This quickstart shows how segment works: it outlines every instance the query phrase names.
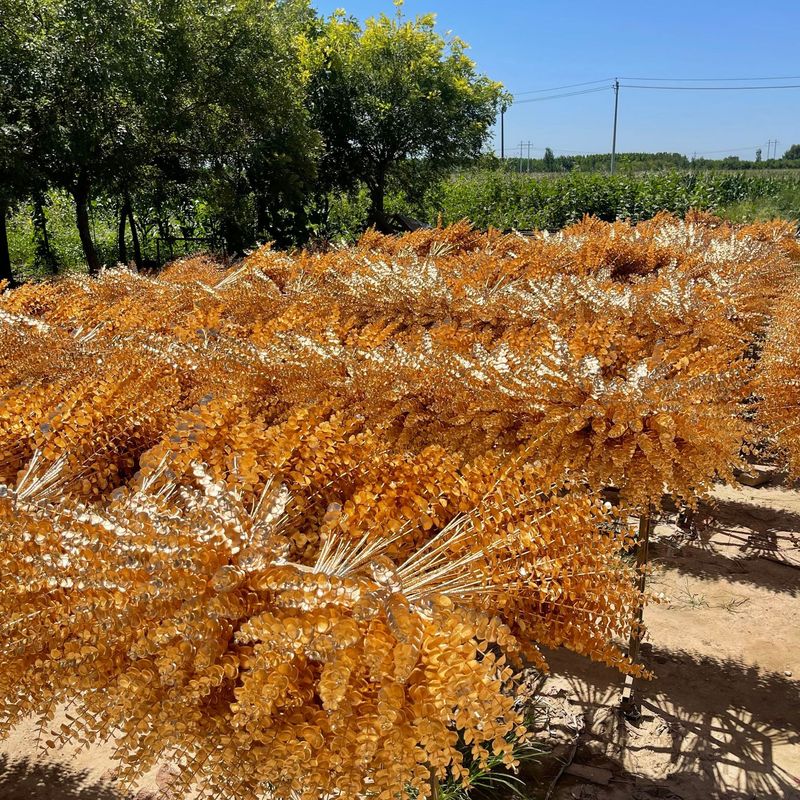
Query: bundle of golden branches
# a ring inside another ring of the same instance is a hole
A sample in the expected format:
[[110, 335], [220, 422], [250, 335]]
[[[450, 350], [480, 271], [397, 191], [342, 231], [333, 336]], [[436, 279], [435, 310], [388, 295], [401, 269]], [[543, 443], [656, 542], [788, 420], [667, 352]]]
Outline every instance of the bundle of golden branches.
[[785, 296], [776, 306], [770, 332], [763, 350], [760, 389], [762, 397], [759, 409], [759, 421], [786, 459], [791, 475], [800, 477], [800, 278], [788, 286]]
[[620, 650], [641, 601], [623, 553], [631, 534], [611, 523], [596, 490], [615, 483], [634, 505], [669, 491], [689, 501], [735, 466], [745, 429], [741, 406], [753, 391], [752, 344], [763, 334], [794, 257], [784, 233], [759, 229], [747, 234], [705, 221], [663, 218], [635, 227], [586, 221], [557, 236], [531, 238], [476, 233], [465, 225], [396, 238], [368, 234], [356, 248], [289, 256], [264, 248], [231, 269], [201, 257], [178, 262], [154, 280], [121, 271], [18, 288], [0, 299], [0, 570], [15, 577], [0, 588], [0, 733], [33, 712], [47, 725], [60, 701], [69, 700], [72, 720], [58, 737], [88, 742], [115, 734], [124, 777], [132, 781], [165, 758], [180, 768], [172, 789], [178, 797], [195, 785], [208, 797], [397, 797], [409, 788], [426, 798], [436, 780], [469, 781], [465, 761], [512, 760], [522, 721], [509, 685], [522, 658], [542, 663], [535, 644], [562, 645], [625, 670], [637, 671]]

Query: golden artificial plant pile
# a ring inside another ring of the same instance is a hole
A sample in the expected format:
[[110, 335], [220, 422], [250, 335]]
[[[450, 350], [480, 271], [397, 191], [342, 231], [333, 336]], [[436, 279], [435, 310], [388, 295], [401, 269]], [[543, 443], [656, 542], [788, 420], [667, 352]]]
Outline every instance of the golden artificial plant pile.
[[690, 502], [718, 476], [731, 474], [745, 433], [740, 404], [753, 392], [752, 349], [793, 266], [788, 233], [762, 227], [745, 234], [702, 220], [663, 218], [636, 227], [587, 221], [551, 238], [478, 234], [465, 225], [390, 239], [370, 233], [355, 248], [290, 256], [264, 248], [231, 269], [200, 257], [176, 263], [155, 279], [118, 271], [19, 288], [0, 297], [0, 568], [7, 577], [0, 590], [0, 733], [34, 711], [46, 727], [60, 702], [70, 701], [70, 720], [58, 737], [88, 742], [114, 734], [124, 777], [133, 781], [162, 759], [179, 767], [172, 791], [224, 798], [398, 797], [409, 788], [427, 798], [436, 779], [468, 783], [469, 766], [498, 756], [512, 763], [523, 720], [513, 698], [513, 673], [524, 660], [542, 662], [535, 645], [563, 646], [626, 670], [637, 671], [620, 650], [641, 600], [622, 554], [631, 539], [605, 513], [596, 490], [615, 483], [632, 505], [648, 502], [666, 490]]
[[791, 474], [796, 477], [800, 476], [800, 277], [788, 287], [784, 298], [776, 305], [774, 317], [762, 356], [761, 393], [763, 397], [759, 408], [760, 421], [786, 459]]

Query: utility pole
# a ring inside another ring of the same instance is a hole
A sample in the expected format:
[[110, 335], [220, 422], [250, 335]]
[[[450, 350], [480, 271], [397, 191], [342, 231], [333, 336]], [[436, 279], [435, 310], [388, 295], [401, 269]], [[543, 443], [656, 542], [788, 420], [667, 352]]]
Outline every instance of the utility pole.
[[502, 105], [501, 108], [500, 120], [501, 156], [501, 160], [505, 160], [504, 147], [504, 117], [506, 109], [506, 105]]
[[527, 171], [528, 175], [530, 173], [530, 169], [531, 163], [530, 164], [531, 156], [531, 143], [529, 140], [527, 143]]
[[615, 99], [614, 108], [614, 116], [612, 142], [612, 149], [610, 169], [610, 173], [613, 175], [615, 170], [616, 150], [617, 129], [618, 109], [619, 89], [620, 87], [619, 80], [617, 77], [614, 84]]
[[[777, 148], [778, 140], [769, 139], [768, 141], [767, 156], [767, 160], [770, 160], [770, 158], [777, 158]], [[770, 152], [772, 152], [772, 156], [770, 156]]]
[[522, 174], [523, 168], [523, 153], [524, 143], [521, 139], [519, 150], [519, 173]]

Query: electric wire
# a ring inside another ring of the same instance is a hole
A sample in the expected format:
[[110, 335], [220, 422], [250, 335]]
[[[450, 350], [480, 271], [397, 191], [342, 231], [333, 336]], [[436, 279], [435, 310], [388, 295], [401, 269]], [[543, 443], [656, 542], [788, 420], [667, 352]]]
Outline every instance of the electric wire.
[[[590, 151], [582, 151], [570, 148], [568, 149], [562, 149], [554, 147], [538, 147], [530, 146], [532, 151], [542, 152], [542, 153], [549, 149], [551, 152], [566, 155], [595, 155]], [[511, 146], [511, 151], [515, 152], [519, 150], [519, 144]], [[512, 158], [517, 158], [520, 156], [512, 156]], [[527, 147], [527, 143], [523, 144]]]
[[619, 80], [626, 80], [652, 82], [672, 82], [676, 83], [693, 82], [739, 82], [777, 80], [789, 80], [800, 79], [800, 75], [796, 76], [781, 76], [761, 77], [739, 78], [651, 78], [624, 76], [620, 76]]
[[763, 143], [749, 146], [737, 148], [729, 148], [712, 151], [696, 151], [695, 155], [699, 156], [706, 155], [712, 155], [722, 153], [730, 153], [750, 151], [763, 147]]
[[545, 93], [552, 92], [595, 84], [609, 82], [613, 80], [613, 78], [607, 78], [605, 79], [565, 85], [544, 89], [531, 90], [514, 93], [514, 96], [520, 96], [530, 94]]
[[620, 88], [654, 90], [680, 90], [693, 91], [700, 90], [731, 91], [754, 90], [789, 89], [800, 89], [800, 84], [784, 85], [752, 86], [679, 86], [675, 85], [665, 86], [652, 86], [640, 84], [620, 84]]
[[534, 102], [538, 102], [582, 95], [608, 91], [613, 87], [609, 86], [602, 86], [594, 88], [579, 91], [545, 96], [546, 97], [529, 98], [515, 102], [514, 105], [517, 105]]
[[[760, 81], [800, 80], [800, 75], [795, 76], [780, 76], [737, 78], [728, 77], [712, 78], [652, 78], [621, 76], [617, 80], [650, 82], [654, 83], [663, 82], [678, 84], [689, 83], [755, 82]], [[800, 88], [800, 85], [760, 86], [714, 86], [702, 87], [677, 85], [673, 86], [655, 86], [624, 84], [620, 84], [621, 88], [666, 89], [680, 90], [717, 89], [723, 90], [754, 89]], [[514, 98], [534, 94], [546, 94], [552, 92], [560, 92], [561, 90], [612, 82], [615, 78], [606, 78], [596, 80], [558, 86], [545, 89], [528, 90], [513, 93]], [[553, 95], [554, 99], [563, 95]], [[518, 102], [531, 102], [527, 100]]]
[[[661, 78], [623, 77], [615, 79], [656, 83], [672, 81], [673, 85], [654, 85], [618, 83], [618, 88], [647, 90], [690, 91], [730, 91], [800, 89], [800, 84], [725, 86], [716, 86], [674, 85], [680, 83], [745, 82], [783, 80], [800, 80], [800, 76], [772, 76], [739, 78], [726, 77], [716, 78]], [[615, 88], [610, 77], [597, 80], [559, 86], [546, 89], [529, 90], [515, 93], [514, 97], [536, 94], [547, 94], [542, 97], [531, 97], [515, 101], [515, 105], [579, 96], [608, 91]], [[731, 153], [748, 151], [763, 145], [752, 145], [747, 147], [700, 152], [695, 155], [713, 155], [721, 153]], [[568, 89], [587, 86], [594, 87], [581, 89], [577, 91], [552, 94], [547, 93]], [[550, 148], [553, 152], [583, 154], [578, 151], [558, 150]], [[544, 150], [537, 147], [532, 150]], [[596, 84], [610, 84], [599, 86]]]

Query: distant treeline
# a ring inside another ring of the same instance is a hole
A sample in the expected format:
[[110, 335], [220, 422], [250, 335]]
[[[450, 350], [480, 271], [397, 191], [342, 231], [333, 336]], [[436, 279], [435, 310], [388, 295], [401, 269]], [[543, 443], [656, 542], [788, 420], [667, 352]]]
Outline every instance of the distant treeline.
[[[620, 153], [616, 154], [615, 169], [624, 172], [639, 172], [669, 170], [723, 171], [800, 169], [800, 145], [792, 145], [783, 157], [764, 160], [747, 160], [734, 155], [713, 159], [698, 157], [691, 158], [679, 153]], [[494, 156], [487, 157], [484, 166], [490, 169], [504, 169], [511, 172], [554, 173], [584, 172], [591, 173], [610, 171], [611, 153], [576, 155], [554, 155], [552, 151], [546, 150], [542, 158], [508, 157], [503, 162]]]

